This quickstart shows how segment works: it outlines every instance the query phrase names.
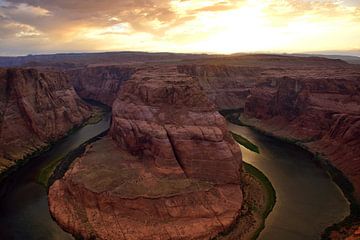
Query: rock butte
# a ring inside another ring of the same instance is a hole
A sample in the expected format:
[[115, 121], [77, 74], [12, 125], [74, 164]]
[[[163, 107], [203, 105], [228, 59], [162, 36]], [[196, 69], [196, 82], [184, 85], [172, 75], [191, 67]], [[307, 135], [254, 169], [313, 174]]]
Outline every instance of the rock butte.
[[101, 239], [209, 239], [230, 227], [237, 217], [242, 205], [242, 192], [240, 187], [241, 165], [241, 151], [227, 131], [225, 121], [192, 78], [177, 72], [176, 67], [161, 67], [151, 66], [137, 69], [130, 79], [124, 83], [113, 105], [113, 118], [110, 135], [90, 146], [82, 157], [78, 159], [62, 179], [55, 182], [49, 189], [49, 204], [51, 213], [62, 227], [73, 234], [82, 236], [87, 239], [94, 237]]
[[[2, 171], [12, 165], [14, 161], [45, 145], [47, 141], [58, 138], [69, 129], [89, 116], [89, 109], [77, 96], [67, 79], [75, 88], [81, 97], [95, 99], [113, 107], [113, 120], [110, 135], [89, 147], [85, 155], [77, 160], [64, 177], [53, 185], [49, 194], [52, 211], [62, 226], [69, 231], [89, 237], [93, 234], [112, 237], [120, 232], [139, 237], [141, 233], [154, 239], [154, 232], [164, 238], [189, 235], [204, 239], [223, 230], [234, 218], [242, 203], [241, 191], [238, 186], [240, 158], [233, 142], [229, 140], [221, 117], [216, 113], [214, 109], [242, 109], [241, 120], [276, 136], [296, 140], [313, 152], [324, 155], [333, 165], [344, 173], [354, 186], [356, 199], [360, 200], [360, 163], [358, 154], [360, 130], [360, 67], [343, 61], [314, 57], [297, 57], [274, 55], [250, 55], [226, 57], [186, 55], [126, 53], [62, 55], [0, 59], [4, 64], [26, 64], [28, 60], [39, 62], [32, 65], [41, 68], [49, 66], [64, 70], [64, 74], [22, 69], [0, 69], [0, 114], [0, 155]], [[166, 231], [151, 228], [149, 215], [131, 212], [142, 206]], [[118, 226], [125, 226], [119, 216], [126, 216], [132, 228], [144, 230], [133, 232], [126, 232]], [[154, 65], [163, 60], [176, 62], [178, 72], [168, 64]], [[117, 66], [105, 66], [114, 63], [122, 63]], [[176, 230], [172, 225], [183, 226]], [[99, 170], [92, 173], [91, 168]]]
[[10, 69], [0, 68], [0, 174], [14, 165], [18, 160], [22, 159], [38, 150], [47, 146], [50, 142], [58, 139], [63, 136], [71, 129], [75, 126], [82, 124], [91, 114], [91, 108], [82, 101], [75, 92], [65, 75], [57, 72], [40, 71], [33, 69]]

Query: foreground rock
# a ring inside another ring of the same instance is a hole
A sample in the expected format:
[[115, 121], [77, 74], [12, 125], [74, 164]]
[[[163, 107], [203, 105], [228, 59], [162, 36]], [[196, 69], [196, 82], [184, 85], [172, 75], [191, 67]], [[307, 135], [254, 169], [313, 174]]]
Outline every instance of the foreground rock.
[[100, 239], [208, 239], [227, 229], [235, 222], [241, 208], [243, 199], [240, 186], [241, 168], [241, 151], [227, 131], [225, 121], [215, 110], [194, 80], [177, 72], [176, 68], [169, 67], [163, 68], [147, 67], [139, 69], [122, 87], [113, 106], [113, 119], [110, 135], [90, 146], [84, 155], [76, 161], [63, 178], [57, 181], [50, 187], [49, 194], [50, 211], [61, 226], [70, 232], [88, 239], [92, 237]]
[[19, 160], [46, 146], [51, 142], [56, 140], [63, 136], [71, 129], [75, 126], [80, 125], [84, 120], [90, 116], [91, 110], [77, 95], [65, 76], [63, 74], [54, 72], [42, 72], [32, 69], [0, 69], [0, 174], [12, 166]]

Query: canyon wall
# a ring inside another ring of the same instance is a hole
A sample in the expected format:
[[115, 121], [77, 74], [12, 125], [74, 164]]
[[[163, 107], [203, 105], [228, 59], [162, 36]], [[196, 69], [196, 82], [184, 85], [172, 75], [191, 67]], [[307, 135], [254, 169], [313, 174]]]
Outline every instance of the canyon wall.
[[239, 184], [240, 180], [241, 156], [238, 149], [226, 132], [224, 120], [215, 110], [236, 109], [244, 111], [240, 120], [279, 137], [291, 139], [326, 157], [332, 164], [344, 173], [355, 186], [355, 196], [359, 199], [360, 186], [359, 179], [360, 166], [357, 151], [359, 144], [359, 91], [360, 68], [342, 61], [311, 57], [296, 57], [269, 55], [246, 55], [238, 56], [185, 61], [176, 67], [165, 64], [159, 65], [153, 64], [121, 66], [96, 65], [78, 68], [69, 68], [65, 71], [81, 97], [95, 99], [113, 107], [113, 120], [109, 136], [89, 146], [85, 154], [78, 159], [65, 175], [52, 186], [49, 193], [50, 209], [57, 221], [69, 232], [89, 238], [96, 237], [101, 239], [174, 238], [207, 239], [228, 228], [235, 219], [242, 204], [242, 194]]
[[211, 101], [216, 105], [219, 110], [232, 109], [244, 108], [246, 99], [250, 92], [250, 90], [255, 84], [257, 78], [258, 80], [259, 70], [240, 66], [214, 65], [193, 65], [187, 64], [189, 65], [179, 65], [178, 68], [179, 72], [187, 74], [195, 78], [201, 87], [206, 93]]
[[67, 79], [62, 73], [54, 72], [40, 72], [34, 69], [6, 69], [0, 69], [0, 173], [12, 166], [19, 160], [46, 146], [51, 142], [56, 140], [63, 136], [71, 129], [75, 126], [80, 125], [91, 113], [91, 108], [80, 99]]
[[218, 110], [237, 109], [243, 109], [245, 106], [246, 99], [250, 94], [250, 90], [262, 84], [266, 84], [268, 80], [275, 77], [284, 76], [292, 71], [296, 74], [300, 69], [313, 71], [314, 69], [327, 67], [329, 64], [338, 68], [349, 66], [350, 65], [340, 60], [333, 60], [315, 57], [291, 57], [284, 55], [245, 55], [213, 58], [198, 60], [186, 61], [182, 64], [178, 66], [178, 71], [190, 75], [198, 81], [201, 87], [207, 94], [211, 101], [216, 105]]
[[89, 146], [85, 154], [78, 158], [62, 179], [58, 180], [50, 187], [49, 194], [50, 211], [60, 225], [69, 232], [89, 239], [93, 237], [100, 239], [208, 239], [229, 228], [237, 217], [242, 205], [242, 193], [240, 185], [241, 169], [241, 151], [227, 131], [225, 121], [201, 90], [197, 82], [189, 76], [178, 73], [176, 67], [139, 67], [131, 78], [124, 83], [113, 105], [113, 120], [109, 136]]
[[206, 59], [199, 61], [192, 61], [179, 66], [179, 71], [190, 75], [197, 80], [202, 88], [217, 106], [218, 110], [233, 109], [240, 109], [245, 112], [242, 116], [242, 120], [274, 135], [299, 141], [309, 147], [311, 151], [320, 153], [329, 159], [331, 163], [345, 174], [354, 185], [356, 197], [360, 199], [360, 163], [357, 149], [360, 144], [358, 137], [359, 133], [360, 101], [360, 65], [352, 65], [337, 59], [329, 59], [314, 57], [299, 57], [275, 55], [244, 55], [234, 57]]
[[118, 66], [114, 65], [112, 66], [93, 66], [67, 70], [66, 73], [68, 76], [79, 96], [85, 99], [90, 99], [98, 101], [111, 107], [113, 102], [114, 101], [122, 83], [127, 80], [131, 77], [135, 70], [133, 67], [123, 66]]
[[354, 185], [356, 198], [360, 201], [360, 160], [358, 152], [360, 144], [359, 136], [360, 132], [360, 69], [357, 65], [332, 65], [330, 61], [327, 66], [308, 68], [300, 66], [296, 69], [286, 70], [281, 73], [275, 73], [270, 75], [250, 91], [250, 95], [247, 99], [242, 120], [274, 135], [294, 140], [308, 147], [311, 151], [322, 155], [329, 160], [331, 164], [343, 172]]
[[358, 137], [360, 133], [360, 91], [359, 87], [360, 79], [360, 70], [359, 77], [346, 77], [345, 73], [338, 78], [334, 76], [330, 78], [304, 79], [285, 78], [273, 80], [268, 86], [264, 86], [253, 89], [246, 103], [243, 120], [275, 135], [295, 140], [305, 145], [313, 152], [317, 152], [323, 155], [337, 168], [343, 172], [354, 185], [356, 198], [360, 201], [360, 158], [358, 151], [360, 144], [360, 140]]

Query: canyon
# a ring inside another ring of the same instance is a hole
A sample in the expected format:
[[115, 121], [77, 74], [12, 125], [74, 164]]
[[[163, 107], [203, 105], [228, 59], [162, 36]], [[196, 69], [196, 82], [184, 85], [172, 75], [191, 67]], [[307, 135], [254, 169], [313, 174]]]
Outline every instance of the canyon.
[[198, 63], [179, 66], [179, 71], [188, 73], [198, 79], [199, 83], [217, 105], [218, 110], [237, 109], [241, 112], [241, 121], [276, 136], [294, 141], [307, 147], [311, 151], [322, 155], [347, 176], [354, 186], [354, 196], [360, 201], [360, 161], [357, 149], [360, 143], [358, 138], [360, 129], [359, 125], [360, 113], [360, 66], [349, 64], [340, 60], [311, 57], [294, 57], [270, 55], [253, 55], [219, 60], [215, 59], [205, 60]]
[[47, 147], [52, 142], [57, 140], [64, 136], [73, 128], [82, 124], [91, 114], [91, 109], [77, 94], [64, 73], [49, 71], [39, 71], [35, 69], [8, 68], [10, 69], [0, 68], [0, 173], [4, 172], [15, 165], [20, 160], [22, 160], [38, 151]]
[[88, 67], [83, 67], [71, 69], [65, 72], [67, 76], [68, 76], [72, 83], [77, 93], [81, 98], [86, 99], [90, 99], [98, 101], [111, 107], [121, 86], [124, 81], [128, 80], [135, 71], [134, 67], [126, 66], [90, 66]]
[[[324, 163], [336, 167], [353, 185], [352, 195], [357, 203], [360, 199], [360, 161], [358, 152], [360, 131], [360, 66], [336, 59], [274, 55], [209, 56], [199, 55], [179, 56], [167, 55], [122, 57], [107, 56], [105, 54], [85, 60], [80, 56], [66, 60], [56, 57], [49, 63], [38, 58], [28, 63], [18, 60], [26, 66], [21, 69], [4, 69], [0, 70], [1, 91], [1, 165], [4, 171], [14, 163], [62, 136], [73, 127], [80, 124], [91, 115], [91, 108], [80, 98], [96, 100], [112, 107], [112, 120], [110, 132], [106, 137], [88, 146], [86, 152], [76, 159], [64, 176], [49, 188], [49, 204], [52, 215], [65, 230], [88, 239], [209, 239], [230, 228], [236, 220], [243, 206], [244, 199], [242, 187], [242, 159], [240, 149], [228, 133], [225, 120], [217, 110], [227, 110], [235, 114], [237, 121], [272, 135], [295, 143], [322, 157]], [[359, 225], [356, 221], [348, 232], [356, 237], [356, 229]], [[335, 232], [332, 239], [342, 239]], [[12, 58], [10, 64], [16, 64], [16, 60]]]
[[100, 239], [207, 239], [215, 237], [220, 232], [224, 231], [234, 223], [241, 208], [243, 196], [240, 185], [241, 175], [241, 151], [227, 131], [224, 118], [218, 113], [194, 80], [186, 75], [178, 73], [176, 67], [160, 67], [153, 66], [141, 68], [123, 85], [113, 105], [113, 120], [109, 136], [91, 145], [62, 178], [54, 183], [49, 190], [49, 202], [50, 210], [57, 221], [63, 228], [77, 236]]

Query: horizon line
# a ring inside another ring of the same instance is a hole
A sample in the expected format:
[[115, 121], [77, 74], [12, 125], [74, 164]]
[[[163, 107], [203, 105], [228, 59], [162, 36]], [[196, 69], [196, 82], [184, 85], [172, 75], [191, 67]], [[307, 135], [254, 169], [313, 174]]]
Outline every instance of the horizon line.
[[174, 54], [193, 55], [226, 56], [230, 56], [238, 54], [249, 55], [255, 55], [259, 54], [270, 55], [313, 55], [336, 56], [343, 56], [356, 57], [360, 58], [360, 49], [355, 49], [353, 50], [335, 50], [313, 51], [296, 52], [264, 51], [240, 52], [225, 53], [215, 52], [189, 52], [153, 51], [128, 50], [104, 51], [101, 50], [97, 51], [76, 51], [72, 52], [70, 51], [58, 52], [30, 53], [22, 55], [4, 55], [0, 54], [0, 58], [8, 58], [6, 57], [13, 58], [19, 57], [42, 56], [59, 55], [96, 54], [100, 54], [123, 53], [132, 53], [155, 54]]

